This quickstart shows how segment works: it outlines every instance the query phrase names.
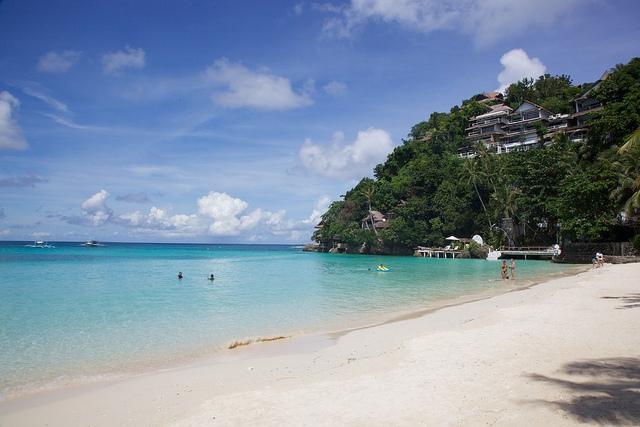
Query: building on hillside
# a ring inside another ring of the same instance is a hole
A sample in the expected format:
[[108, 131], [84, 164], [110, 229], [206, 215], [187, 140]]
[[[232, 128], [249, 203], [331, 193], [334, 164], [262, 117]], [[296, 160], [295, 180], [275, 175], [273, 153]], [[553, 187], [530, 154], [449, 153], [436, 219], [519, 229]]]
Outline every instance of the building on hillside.
[[530, 149], [539, 147], [543, 141], [539, 134], [541, 129], [547, 127], [549, 122], [549, 118], [552, 114], [544, 108], [530, 101], [524, 101], [521, 105], [511, 113], [508, 118], [508, 123], [505, 127], [506, 133], [500, 140], [497, 149], [497, 154], [507, 153], [515, 151], [525, 151]]
[[386, 228], [390, 225], [385, 215], [378, 211], [372, 210], [369, 215], [368, 215], [361, 220], [361, 228], [363, 229], [372, 230], [372, 225], [374, 230], [378, 230]]
[[598, 81], [573, 100], [575, 112], [571, 116], [573, 128], [571, 135], [571, 139], [574, 141], [580, 141], [585, 140], [588, 132], [589, 123], [594, 117], [595, 113], [603, 109], [603, 105], [593, 96], [594, 92], [601, 84], [611, 74], [611, 70], [607, 70]]
[[[466, 147], [462, 147], [458, 151], [459, 156], [465, 158], [472, 158], [476, 155], [478, 144], [482, 143], [491, 152], [498, 154], [527, 150], [540, 147], [559, 133], [566, 134], [571, 141], [576, 142], [584, 140], [588, 134], [589, 123], [604, 106], [594, 97], [594, 92], [607, 77], [611, 74], [611, 70], [607, 70], [598, 81], [591, 85], [572, 101], [575, 112], [571, 114], [553, 114], [545, 108], [530, 101], [525, 101], [514, 110], [503, 104], [497, 104], [489, 106], [489, 111], [470, 119], [469, 126], [466, 130], [466, 138], [469, 143]], [[503, 98], [501, 93], [493, 92], [477, 95], [474, 99], [479, 103], [501, 102]]]
[[482, 143], [490, 150], [495, 151], [500, 140], [506, 133], [506, 127], [509, 122], [508, 118], [512, 111], [511, 108], [503, 104], [499, 104], [491, 107], [489, 112], [473, 117], [470, 121], [469, 126], [466, 130], [467, 134], [467, 140], [473, 144]]

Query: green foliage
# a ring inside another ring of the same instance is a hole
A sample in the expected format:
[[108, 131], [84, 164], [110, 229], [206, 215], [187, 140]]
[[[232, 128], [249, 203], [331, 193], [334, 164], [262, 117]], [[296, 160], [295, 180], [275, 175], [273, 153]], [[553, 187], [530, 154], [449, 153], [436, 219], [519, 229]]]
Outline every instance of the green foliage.
[[[475, 159], [464, 160], [457, 156], [457, 149], [466, 145], [465, 132], [470, 118], [487, 111], [488, 107], [471, 98], [452, 108], [448, 113], [432, 113], [428, 119], [413, 126], [406, 140], [389, 154], [387, 160], [374, 168], [375, 179], [364, 178], [339, 201], [333, 203], [322, 217], [322, 226], [314, 234], [314, 239], [324, 243], [343, 242], [372, 247], [386, 245], [407, 247], [444, 245], [446, 235], [468, 236], [479, 234], [495, 246], [515, 238], [519, 244], [549, 244], [561, 237], [573, 240], [601, 240], [609, 238], [621, 227], [619, 212], [625, 208], [629, 217], [637, 218], [640, 207], [640, 144], [632, 132], [640, 127], [640, 59], [633, 59], [629, 64], [617, 67], [614, 73], [598, 85], [573, 86], [570, 77], [544, 75], [537, 79], [525, 79], [508, 87], [505, 102], [515, 107], [525, 100], [533, 101], [554, 113], [571, 113], [575, 96], [589, 89], [605, 105], [593, 120], [587, 144], [571, 143], [563, 133], [542, 149], [495, 156], [479, 145]], [[369, 215], [369, 210], [377, 210], [388, 216], [388, 227], [374, 232], [362, 228], [361, 221]], [[514, 228], [524, 230], [524, 235], [509, 234], [501, 228], [506, 217]], [[473, 244], [469, 256], [481, 256]], [[548, 132], [543, 126], [537, 126], [538, 135]], [[619, 152], [612, 148], [621, 146], [631, 140]]]
[[634, 248], [636, 251], [640, 251], [640, 234], [638, 234], [634, 236], [632, 240], [632, 244]]
[[573, 86], [570, 77], [566, 75], [554, 76], [546, 74], [535, 80], [526, 78], [508, 87], [505, 102], [513, 108], [518, 107], [523, 101], [530, 101], [540, 105], [553, 113], [572, 113], [572, 107], [571, 102], [580, 92], [580, 88]]

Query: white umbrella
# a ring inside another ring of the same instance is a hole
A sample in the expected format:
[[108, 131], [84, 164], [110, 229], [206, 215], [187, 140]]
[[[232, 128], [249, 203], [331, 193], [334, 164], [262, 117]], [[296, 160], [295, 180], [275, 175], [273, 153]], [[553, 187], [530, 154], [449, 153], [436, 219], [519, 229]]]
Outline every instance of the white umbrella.
[[461, 240], [454, 236], [450, 236], [445, 239], [447, 240], [458, 241]]

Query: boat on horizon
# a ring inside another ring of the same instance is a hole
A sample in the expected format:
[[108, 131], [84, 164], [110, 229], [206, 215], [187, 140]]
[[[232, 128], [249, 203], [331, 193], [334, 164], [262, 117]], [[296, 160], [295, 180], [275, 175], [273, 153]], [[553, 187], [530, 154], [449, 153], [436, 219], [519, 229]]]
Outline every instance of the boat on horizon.
[[44, 241], [34, 241], [34, 243], [32, 244], [25, 245], [26, 247], [41, 248], [55, 248], [55, 246], [51, 245]]
[[102, 244], [95, 240], [89, 240], [84, 243], [80, 245], [82, 246], [89, 247], [101, 247], [106, 245]]

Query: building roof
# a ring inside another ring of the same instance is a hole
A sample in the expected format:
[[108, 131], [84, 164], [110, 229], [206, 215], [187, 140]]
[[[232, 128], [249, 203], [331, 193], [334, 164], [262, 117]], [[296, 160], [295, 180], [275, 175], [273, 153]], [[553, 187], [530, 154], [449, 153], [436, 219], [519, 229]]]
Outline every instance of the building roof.
[[509, 114], [512, 110], [510, 107], [504, 104], [496, 104], [498, 105], [490, 106], [491, 110], [488, 112], [477, 116], [471, 119], [473, 120], [477, 120], [496, 116], [500, 115]]
[[523, 105], [528, 104], [532, 105], [538, 108], [548, 112], [551, 113], [547, 109], [533, 102], [526, 100], [525, 100], [513, 111], [516, 112], [523, 106]]

